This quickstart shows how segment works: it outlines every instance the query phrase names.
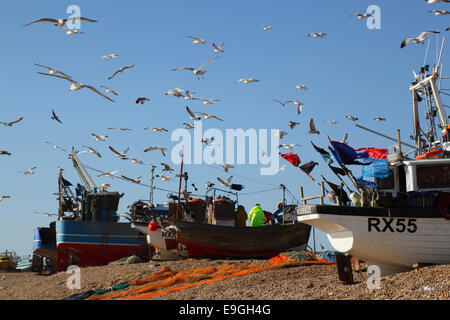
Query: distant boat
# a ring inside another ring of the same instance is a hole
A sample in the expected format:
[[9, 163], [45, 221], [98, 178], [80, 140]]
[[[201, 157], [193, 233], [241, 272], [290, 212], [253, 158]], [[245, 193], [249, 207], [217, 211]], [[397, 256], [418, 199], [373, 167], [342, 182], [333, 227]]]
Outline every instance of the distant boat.
[[17, 265], [15, 261], [13, 260], [17, 257], [16, 256], [15, 252], [6, 250], [6, 251], [0, 253], [0, 269], [7, 270], [15, 270]]
[[16, 269], [22, 271], [29, 271], [33, 268], [32, 267], [33, 260], [31, 256], [27, 256], [25, 257], [21, 257], [18, 262], [17, 265]]

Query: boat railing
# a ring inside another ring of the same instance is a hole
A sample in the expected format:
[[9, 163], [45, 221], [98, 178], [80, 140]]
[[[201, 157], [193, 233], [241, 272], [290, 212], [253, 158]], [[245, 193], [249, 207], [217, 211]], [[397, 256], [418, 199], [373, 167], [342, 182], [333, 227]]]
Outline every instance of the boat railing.
[[305, 206], [307, 203], [307, 201], [318, 199], [320, 199], [320, 204], [322, 205], [324, 204], [325, 192], [324, 182], [322, 181], [320, 185], [321, 185], [321, 191], [322, 191], [320, 195], [314, 196], [304, 197], [304, 193], [303, 186], [300, 187], [300, 190], [301, 200]]

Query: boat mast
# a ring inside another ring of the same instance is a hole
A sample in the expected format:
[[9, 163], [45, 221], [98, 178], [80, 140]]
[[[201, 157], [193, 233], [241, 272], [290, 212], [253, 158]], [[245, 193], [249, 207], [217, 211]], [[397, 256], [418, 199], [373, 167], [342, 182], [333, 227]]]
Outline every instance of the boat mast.
[[151, 166], [151, 172], [150, 189], [150, 197], [149, 204], [152, 205], [153, 205], [154, 186], [154, 173], [156, 166], [152, 165]]

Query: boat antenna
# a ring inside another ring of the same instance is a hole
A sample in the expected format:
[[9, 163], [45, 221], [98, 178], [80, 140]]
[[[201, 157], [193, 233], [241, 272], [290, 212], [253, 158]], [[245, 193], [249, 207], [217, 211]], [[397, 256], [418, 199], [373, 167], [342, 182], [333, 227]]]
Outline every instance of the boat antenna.
[[182, 180], [183, 174], [184, 156], [184, 144], [183, 147], [182, 156], [181, 165], [180, 174], [179, 185], [178, 196], [178, 200], [176, 214], [176, 220], [180, 219], [179, 218], [180, 203], [181, 191]]

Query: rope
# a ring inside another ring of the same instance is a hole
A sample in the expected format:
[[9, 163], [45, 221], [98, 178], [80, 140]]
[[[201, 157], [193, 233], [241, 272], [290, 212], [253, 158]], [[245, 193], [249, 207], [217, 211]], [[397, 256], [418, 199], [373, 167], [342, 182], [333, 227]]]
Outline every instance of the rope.
[[266, 190], [259, 191], [255, 192], [245, 193], [239, 194], [239, 196], [251, 195], [256, 194], [268, 192], [276, 190], [280, 190], [281, 189], [279, 186], [278, 188], [274, 188]]
[[[250, 178], [246, 177], [241, 175], [233, 174], [233, 176], [239, 177], [244, 179], [252, 181], [258, 183], [263, 184], [274, 187], [278, 187], [276, 185], [265, 182]], [[220, 171], [224, 171], [223, 169], [219, 169], [218, 167], [210, 166], [214, 169]], [[222, 168], [221, 166], [220, 168]]]

